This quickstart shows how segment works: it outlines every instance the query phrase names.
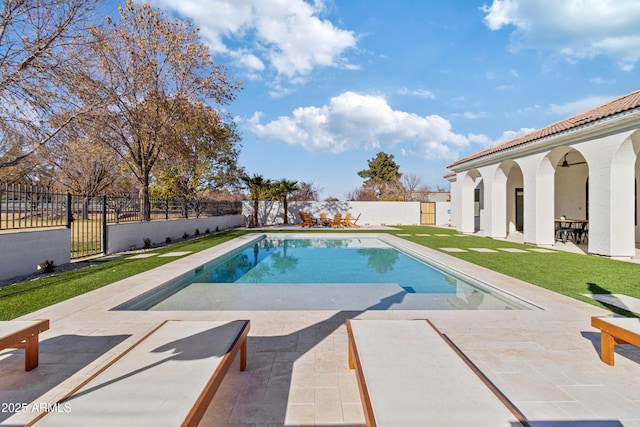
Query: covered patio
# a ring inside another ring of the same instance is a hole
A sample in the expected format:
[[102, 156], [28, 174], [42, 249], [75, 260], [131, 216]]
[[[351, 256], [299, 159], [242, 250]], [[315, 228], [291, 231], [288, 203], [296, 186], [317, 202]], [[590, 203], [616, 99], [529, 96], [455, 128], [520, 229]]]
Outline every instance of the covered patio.
[[[488, 237], [505, 238], [511, 234], [521, 232], [525, 243], [551, 247], [559, 240], [573, 240], [576, 245], [586, 245], [587, 253], [619, 258], [632, 258], [636, 256], [636, 242], [640, 240], [640, 230], [638, 226], [638, 194], [637, 181], [640, 171], [638, 156], [640, 149], [640, 91], [635, 91], [612, 101], [507, 142], [487, 149], [451, 163], [447, 167], [453, 171], [445, 177], [451, 182], [452, 204], [452, 222], [461, 233], [482, 233]], [[557, 229], [566, 229], [563, 234]]]

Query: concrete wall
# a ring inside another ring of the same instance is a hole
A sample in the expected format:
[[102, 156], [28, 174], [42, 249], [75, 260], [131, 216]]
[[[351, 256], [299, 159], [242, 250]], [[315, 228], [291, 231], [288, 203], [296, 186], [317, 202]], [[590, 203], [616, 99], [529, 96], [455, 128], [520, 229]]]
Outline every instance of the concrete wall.
[[12, 232], [4, 232], [0, 234], [0, 279], [4, 280], [13, 277], [37, 272], [37, 265], [47, 260], [53, 260], [55, 265], [70, 263], [70, 230], [66, 228], [56, 228], [54, 229]]
[[[288, 202], [288, 223], [293, 224], [300, 223], [299, 212], [305, 211], [318, 218], [322, 212], [332, 216], [336, 213], [346, 214], [350, 212], [354, 218], [360, 216], [357, 225], [420, 225], [420, 202], [370, 202], [348, 201], [336, 201], [332, 202]], [[283, 204], [278, 201], [263, 201], [259, 203], [258, 216], [259, 225], [283, 224]], [[448, 226], [450, 221], [450, 202], [436, 202], [436, 224]], [[243, 215], [250, 218], [253, 214], [253, 202], [246, 200], [243, 204]]]
[[451, 202], [436, 202], [436, 226], [448, 227], [451, 226], [451, 215], [452, 207]]
[[114, 253], [129, 250], [133, 244], [139, 249], [144, 247], [144, 239], [147, 238], [151, 239], [152, 244], [163, 244], [168, 236], [175, 240], [180, 239], [186, 233], [193, 237], [197, 228], [203, 235], [208, 228], [212, 233], [217, 230], [223, 230], [243, 226], [245, 219], [243, 215], [235, 215], [190, 219], [165, 221], [137, 222], [118, 224], [110, 224], [107, 226], [108, 246], [105, 253]]

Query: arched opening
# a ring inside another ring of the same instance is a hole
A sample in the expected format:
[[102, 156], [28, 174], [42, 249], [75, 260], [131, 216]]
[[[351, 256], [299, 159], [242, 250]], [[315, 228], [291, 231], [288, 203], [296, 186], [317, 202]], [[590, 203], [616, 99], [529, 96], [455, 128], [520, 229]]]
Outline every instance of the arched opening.
[[586, 191], [589, 174], [589, 167], [583, 155], [576, 149], [569, 147], [561, 147], [560, 150], [565, 152], [556, 163], [555, 171], [554, 188], [555, 192], [554, 199], [554, 214], [555, 218], [565, 217], [566, 218], [584, 220], [588, 219], [588, 189]]
[[480, 172], [476, 169], [471, 169], [463, 179], [461, 191], [462, 196], [461, 201], [461, 210], [462, 214], [460, 230], [465, 233], [473, 233], [480, 230], [481, 220], [481, 212], [483, 208], [483, 202], [484, 198], [483, 189], [483, 181]]
[[[494, 186], [504, 200], [504, 204], [500, 206], [503, 211], [501, 223], [498, 227], [504, 227], [504, 236], [514, 233], [522, 233], [524, 229], [524, 182], [522, 170], [516, 161], [512, 160], [506, 160], [499, 165], [494, 181]], [[501, 215], [497, 211], [495, 215]]]

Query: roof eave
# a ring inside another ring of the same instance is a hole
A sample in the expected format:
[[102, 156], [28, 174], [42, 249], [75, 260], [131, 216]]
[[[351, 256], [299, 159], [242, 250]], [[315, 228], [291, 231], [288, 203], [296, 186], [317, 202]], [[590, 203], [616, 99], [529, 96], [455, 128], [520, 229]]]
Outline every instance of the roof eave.
[[516, 155], [521, 156], [542, 151], [565, 144], [569, 142], [572, 144], [599, 136], [614, 131], [618, 132], [634, 128], [640, 128], [640, 123], [637, 121], [640, 116], [640, 107], [635, 108], [563, 131], [514, 146], [479, 157], [458, 163], [454, 162], [446, 166], [455, 172], [466, 170], [494, 163], [512, 158]]

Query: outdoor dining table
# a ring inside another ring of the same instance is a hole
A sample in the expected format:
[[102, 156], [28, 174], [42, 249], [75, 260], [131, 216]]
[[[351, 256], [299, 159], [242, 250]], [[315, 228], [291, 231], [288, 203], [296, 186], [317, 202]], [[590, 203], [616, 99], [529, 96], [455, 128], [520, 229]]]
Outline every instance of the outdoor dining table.
[[565, 244], [568, 239], [570, 234], [574, 236], [574, 240], [576, 244], [579, 244], [582, 236], [587, 226], [589, 221], [585, 219], [577, 219], [556, 218], [554, 221], [556, 225], [556, 233], [560, 235], [560, 237]]

